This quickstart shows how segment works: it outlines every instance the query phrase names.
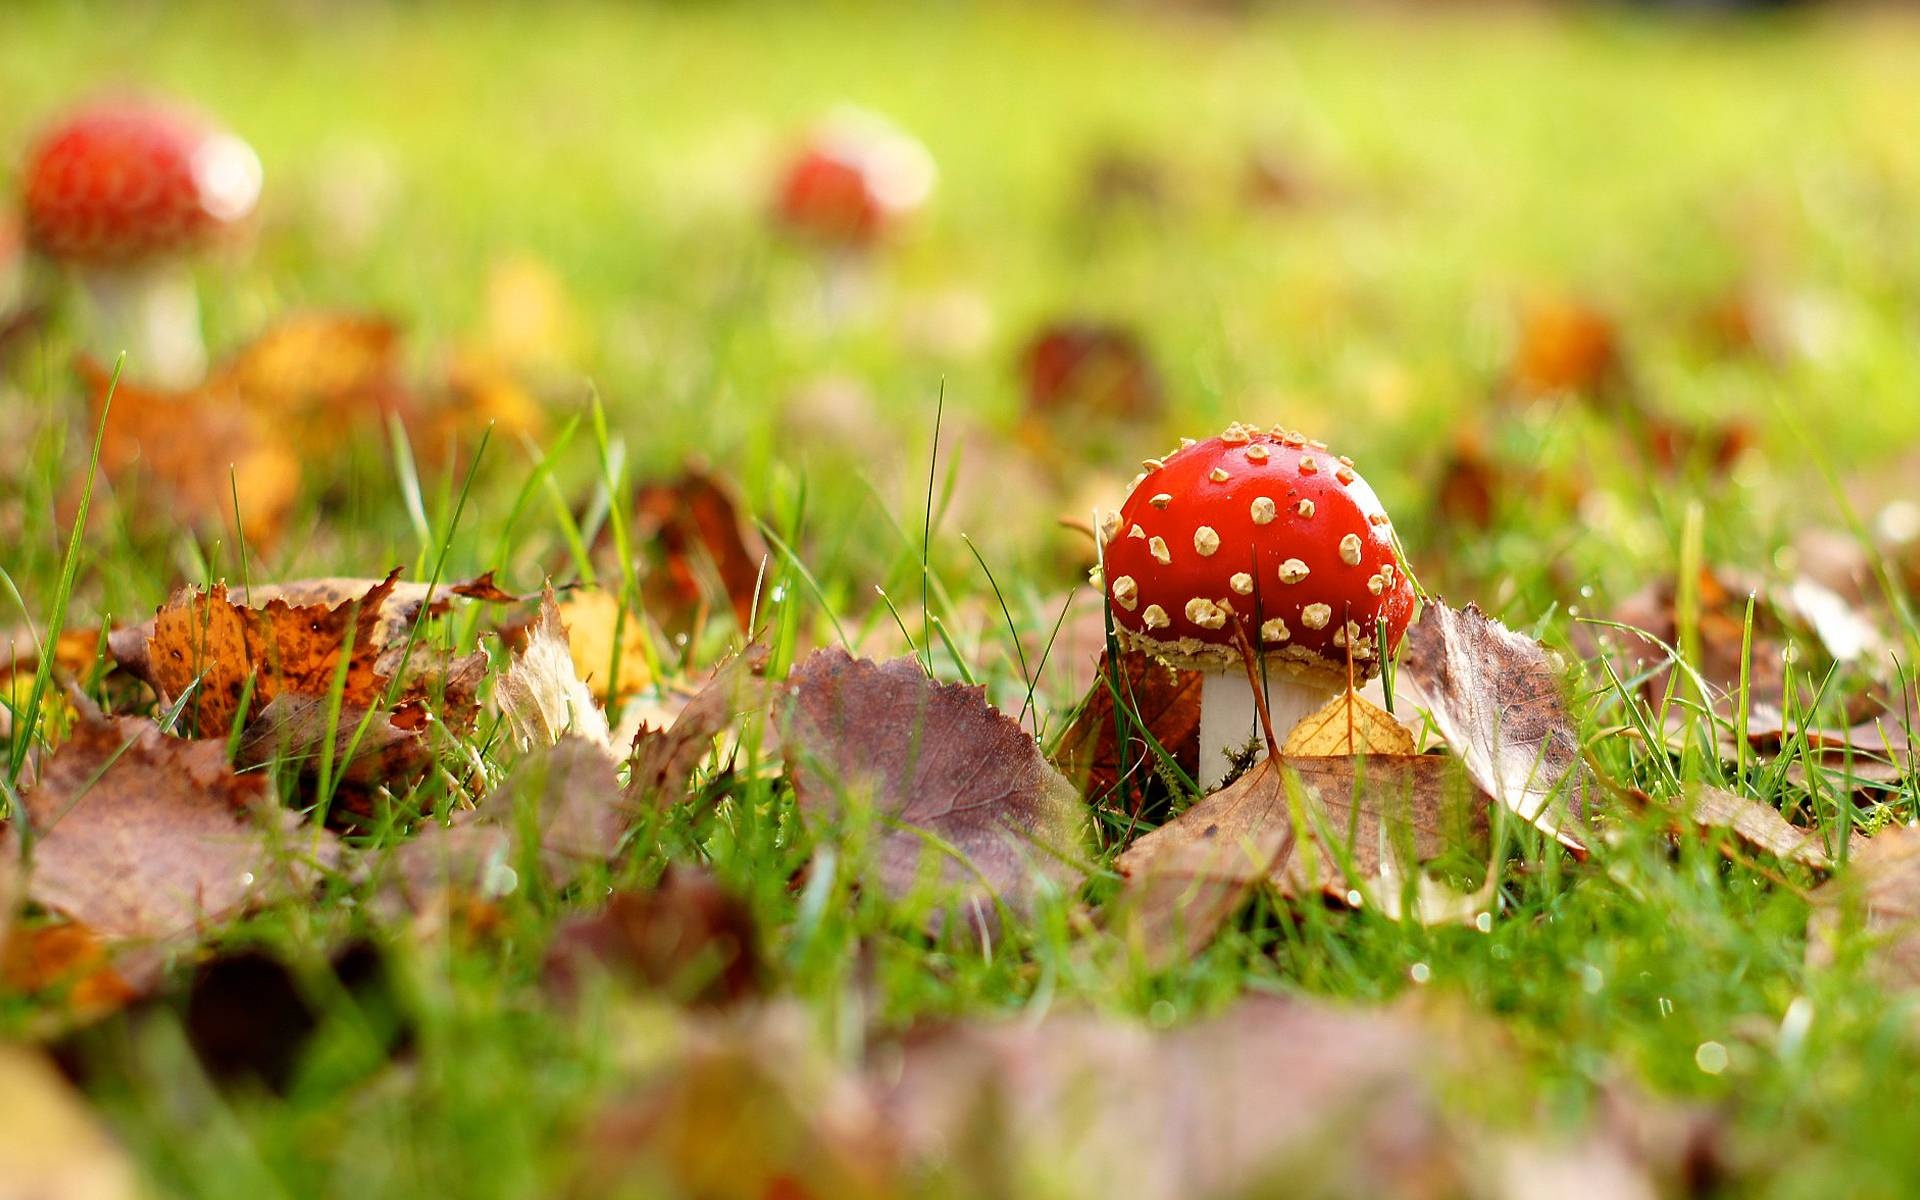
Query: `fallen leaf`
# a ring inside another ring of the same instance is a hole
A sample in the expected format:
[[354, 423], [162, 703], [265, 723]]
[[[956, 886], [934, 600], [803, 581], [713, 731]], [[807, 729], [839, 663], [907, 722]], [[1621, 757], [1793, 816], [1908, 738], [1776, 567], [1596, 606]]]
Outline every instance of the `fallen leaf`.
[[813, 653], [788, 679], [782, 729], [787, 763], [801, 808], [817, 820], [839, 818], [855, 806], [868, 805], [884, 824], [874, 851], [880, 886], [889, 897], [903, 898], [932, 872], [975, 920], [985, 920], [995, 901], [1023, 914], [1041, 887], [1070, 888], [1081, 876], [1078, 860], [1088, 821], [1084, 803], [1016, 722], [987, 704], [984, 688], [935, 683], [909, 657], [878, 664], [826, 648]]
[[432, 757], [431, 747], [421, 730], [398, 727], [387, 712], [372, 713], [358, 704], [342, 704], [336, 709], [327, 697], [287, 694], [277, 695], [246, 724], [234, 752], [235, 765], [245, 769], [277, 763], [298, 763], [304, 771], [316, 769], [331, 742], [332, 760], [344, 781], [365, 787], [400, 786], [429, 767]]
[[134, 1167], [48, 1060], [30, 1049], [0, 1043], [0, 1196], [8, 1200], [135, 1200], [144, 1194]]
[[1055, 761], [1071, 780], [1080, 782], [1084, 794], [1095, 804], [1105, 803], [1124, 779], [1138, 787], [1157, 777], [1157, 761], [1144, 735], [1153, 737], [1191, 778], [1198, 770], [1202, 673], [1169, 667], [1141, 652], [1124, 652], [1118, 685], [1129, 715], [1127, 742], [1123, 752], [1115, 719], [1114, 688], [1104, 654], [1098, 676], [1055, 749]]
[[1444, 757], [1425, 755], [1377, 755], [1360, 759], [1345, 757], [1263, 759], [1234, 782], [1204, 798], [1174, 820], [1138, 838], [1115, 863], [1129, 882], [1117, 909], [1150, 965], [1158, 967], [1182, 960], [1202, 948], [1254, 887], [1266, 883], [1288, 898], [1326, 896], [1346, 905], [1376, 907], [1394, 917], [1405, 911], [1426, 923], [1473, 918], [1484, 906], [1458, 913], [1443, 905], [1455, 894], [1425, 883], [1421, 865], [1453, 852], [1477, 848], [1485, 837], [1484, 799], [1458, 780], [1459, 765]]
[[1886, 986], [1903, 992], [1920, 986], [1920, 827], [1898, 826], [1887, 828], [1859, 843], [1842, 871], [1813, 891], [1806, 952], [1811, 966], [1823, 968], [1834, 965], [1843, 933], [1856, 933], [1869, 939], [1872, 972]]
[[[169, 531], [182, 525], [214, 531], [232, 529], [237, 503], [241, 536], [257, 547], [275, 542], [300, 492], [301, 462], [284, 428], [218, 390], [174, 392], [144, 387], [124, 378], [114, 387], [111, 372], [89, 359], [82, 359], [77, 368], [91, 398], [91, 422], [97, 428], [106, 415], [99, 456], [100, 471], [116, 488], [130, 491], [120, 506], [131, 524], [163, 521]], [[135, 487], [142, 499], [138, 506], [130, 503]]]
[[1440, 737], [1460, 759], [1473, 783], [1512, 811], [1577, 852], [1584, 848], [1572, 828], [1581, 818], [1585, 776], [1579, 745], [1565, 701], [1561, 667], [1544, 647], [1481, 613], [1476, 605], [1459, 612], [1437, 602], [1428, 604], [1419, 620], [1406, 633], [1396, 684], [1407, 700], [1427, 711]]
[[564, 997], [578, 994], [585, 974], [598, 971], [636, 983], [649, 990], [665, 991], [682, 1002], [706, 1005], [735, 1003], [760, 993], [763, 969], [753, 917], [746, 905], [703, 870], [671, 866], [652, 890], [615, 893], [601, 912], [568, 920], [558, 930], [546, 958], [545, 977], [548, 988]]
[[559, 614], [569, 634], [569, 646], [577, 676], [591, 685], [596, 696], [608, 703], [634, 695], [654, 682], [648, 655], [648, 634], [641, 614], [630, 612], [623, 614], [617, 597], [598, 587], [573, 588], [559, 602]]
[[357, 601], [363, 604], [374, 602], [377, 618], [371, 628], [371, 638], [381, 651], [376, 667], [389, 677], [397, 672], [412, 629], [424, 615], [435, 616], [451, 612], [455, 598], [494, 604], [520, 604], [529, 598], [500, 589], [491, 570], [471, 579], [439, 584], [397, 580], [397, 570], [385, 579], [357, 577], [326, 577], [239, 588], [236, 603], [262, 609], [277, 600], [294, 607], [337, 606]]
[[1461, 1135], [1438, 1086], [1462, 1052], [1461, 1039], [1406, 1014], [1387, 1010], [1342, 1009], [1314, 1000], [1251, 995], [1218, 1016], [1162, 1033], [1130, 1020], [1060, 1012], [1032, 1021], [939, 1026], [907, 1037], [881, 1088], [881, 1117], [913, 1160], [930, 1169], [958, 1195], [1126, 1196], [1140, 1200], [1196, 1196], [1434, 1196], [1467, 1194]]
[[[102, 632], [97, 628], [69, 628], [62, 631], [54, 643], [53, 652], [55, 670], [69, 677], [84, 679], [97, 661]], [[29, 674], [38, 669], [45, 640], [35, 631], [30, 629], [15, 629], [0, 635], [0, 681], [8, 676]]]
[[492, 905], [518, 887], [514, 839], [510, 830], [469, 811], [456, 814], [448, 824], [430, 823], [414, 835], [381, 853], [371, 864], [370, 876], [374, 882], [373, 910], [383, 919], [392, 923], [410, 916], [424, 924], [436, 925], [455, 915], [486, 920]]
[[1320, 198], [1321, 189], [1294, 154], [1276, 145], [1253, 147], [1244, 161], [1242, 191], [1249, 205], [1259, 209], [1290, 210], [1301, 208]]
[[593, 1121], [576, 1155], [581, 1179], [566, 1194], [586, 1196], [668, 1194], [729, 1200], [879, 1200], [904, 1195], [892, 1131], [880, 1121], [867, 1088], [822, 1046], [811, 1016], [792, 1004], [735, 1006], [673, 1027], [669, 1055]]
[[654, 567], [643, 580], [643, 595], [651, 606], [656, 600], [668, 602], [662, 620], [681, 625], [701, 623], [715, 594], [729, 607], [740, 630], [749, 634], [767, 550], [758, 532], [740, 517], [739, 507], [729, 488], [713, 474], [691, 465], [672, 480], [644, 484], [636, 489], [633, 504], [633, 536], [636, 544], [645, 548]]
[[[1789, 643], [1824, 650], [1834, 663], [1864, 665], [1878, 657], [1886, 643], [1874, 622], [1837, 594], [1808, 578], [1777, 586], [1757, 576], [1733, 570], [1703, 568], [1696, 580], [1695, 652], [1689, 664], [1709, 688], [1708, 702], [1731, 709], [1740, 691], [1744, 663], [1749, 697], [1747, 724], [1750, 737], [1777, 740], [1783, 729]], [[1617, 631], [1600, 648], [1615, 657], [1622, 680], [1645, 674], [1640, 694], [1648, 705], [1658, 710], [1671, 688], [1683, 698], [1692, 694], [1690, 684], [1673, 680], [1674, 665], [1660, 645]], [[1678, 588], [1674, 580], [1659, 580], [1618, 604], [1613, 619], [1679, 650]], [[1746, 653], [1748, 600], [1754, 602], [1750, 654]], [[1843, 697], [1848, 708], [1858, 707], [1865, 696], [1855, 693]], [[1818, 664], [1809, 660], [1795, 674], [1803, 676]], [[1685, 714], [1670, 711], [1669, 722], [1685, 722]], [[1834, 690], [1843, 691], [1848, 680], [1841, 679]]]
[[538, 615], [527, 634], [526, 642], [498, 681], [495, 694], [500, 710], [522, 746], [552, 746], [566, 735], [600, 747], [608, 757], [615, 758], [607, 716], [577, 673], [569, 633], [550, 585], [544, 592]]
[[1477, 433], [1467, 431], [1457, 436], [1449, 455], [1442, 461], [1433, 488], [1435, 508], [1442, 517], [1441, 532], [1469, 537], [1491, 529], [1521, 508], [1531, 513], [1570, 514], [1578, 509], [1587, 491], [1587, 482], [1577, 474], [1563, 473], [1547, 474], [1531, 464], [1497, 456], [1485, 446]]
[[516, 443], [539, 440], [546, 434], [547, 412], [519, 378], [513, 364], [488, 350], [469, 350], [448, 356], [440, 385], [416, 423], [416, 435], [429, 462], [445, 463], [453, 457], [449, 452], [463, 441], [470, 441], [491, 430], [493, 437]]
[[[469, 580], [436, 585], [397, 580], [397, 570], [386, 578], [328, 577], [242, 587], [229, 595], [235, 604], [262, 609], [275, 600], [297, 609], [319, 606], [334, 608], [355, 603], [372, 606], [374, 614], [369, 636], [381, 653], [375, 664], [380, 672], [392, 676], [399, 668], [412, 629], [425, 608], [428, 616], [448, 613], [455, 597], [490, 603], [518, 603], [526, 599], [499, 589], [491, 571]], [[148, 644], [157, 622], [151, 620], [140, 625], [115, 628], [109, 635], [109, 649], [117, 664], [141, 678], [149, 679]], [[424, 656], [425, 648], [416, 644], [414, 654]]]
[[1721, 788], [1703, 787], [1678, 806], [1685, 820], [1702, 829], [1724, 829], [1749, 848], [1766, 853], [1785, 862], [1791, 862], [1819, 871], [1831, 871], [1833, 863], [1816, 833], [1793, 825], [1775, 807]]
[[613, 860], [631, 820], [633, 809], [616, 776], [616, 761], [605, 744], [565, 734], [552, 747], [540, 746], [522, 757], [505, 780], [482, 800], [477, 809], [481, 817], [511, 829], [536, 852], [546, 876], [555, 888], [567, 885], [588, 865]]
[[379, 438], [388, 415], [408, 416], [415, 404], [405, 380], [400, 326], [386, 317], [353, 313], [315, 312], [284, 317], [237, 351], [212, 372], [206, 391], [231, 393], [241, 405], [289, 431], [304, 454], [335, 455], [371, 436]]
[[185, 726], [210, 736], [224, 733], [283, 693], [316, 697], [332, 696], [336, 677], [343, 679], [342, 700], [363, 708], [373, 705], [386, 681], [377, 668], [381, 649], [375, 633], [384, 599], [397, 580], [398, 570], [363, 595], [334, 604], [294, 604], [274, 598], [258, 609], [232, 602], [223, 583], [206, 590], [182, 589], [157, 612], [141, 658], [123, 660], [144, 662], [147, 678], [167, 704], [195, 689], [195, 699], [183, 718]]
[[[1074, 437], [1084, 432], [1085, 422], [1139, 423], [1156, 419], [1164, 405], [1164, 387], [1138, 336], [1126, 326], [1105, 322], [1074, 320], [1052, 324], [1038, 331], [1020, 353], [1019, 367], [1028, 418], [1033, 421], [1069, 421]], [[1046, 436], [1041, 449], [1054, 449], [1053, 436]]]
[[1336, 696], [1319, 710], [1301, 719], [1287, 735], [1280, 753], [1286, 758], [1367, 755], [1415, 755], [1416, 747], [1411, 732], [1385, 711], [1350, 689]]
[[743, 717], [763, 710], [767, 700], [766, 687], [760, 676], [770, 656], [767, 646], [755, 642], [719, 666], [666, 729], [643, 726], [634, 741], [628, 791], [636, 807], [648, 808], [676, 804], [683, 800], [691, 776], [722, 733], [736, 727]]
[[116, 1010], [137, 997], [141, 991], [116, 968], [108, 946], [88, 927], [76, 922], [60, 922], [14, 930], [0, 956], [0, 983], [9, 994], [32, 996], [42, 1005], [56, 1005], [65, 1019], [83, 1022]]
[[[31, 900], [86, 925], [103, 938], [156, 939], [176, 937], [229, 919], [256, 904], [304, 889], [338, 860], [338, 842], [273, 802], [265, 774], [236, 775], [227, 764], [223, 741], [172, 739], [144, 718], [85, 716], [50, 761], [40, 782], [24, 798], [25, 813], [34, 833], [32, 863], [26, 891]], [[0, 843], [0, 854], [19, 854], [19, 831], [10, 825]]]
[[1509, 373], [1510, 386], [1525, 396], [1536, 397], [1568, 392], [1596, 395], [1620, 383], [1623, 367], [1620, 333], [1612, 319], [1596, 308], [1572, 299], [1540, 296], [1522, 307], [1520, 315], [1518, 339]]

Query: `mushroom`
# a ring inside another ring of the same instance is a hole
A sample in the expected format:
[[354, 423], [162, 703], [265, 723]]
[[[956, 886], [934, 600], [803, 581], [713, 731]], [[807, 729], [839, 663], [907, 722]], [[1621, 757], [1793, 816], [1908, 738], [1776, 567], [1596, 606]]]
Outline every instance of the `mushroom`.
[[1164, 459], [1148, 459], [1120, 509], [1100, 521], [1101, 562], [1094, 577], [1105, 592], [1118, 642], [1174, 666], [1203, 672], [1199, 782], [1212, 787], [1256, 738], [1256, 709], [1235, 630], [1242, 627], [1263, 662], [1268, 712], [1279, 735], [1348, 686], [1372, 675], [1397, 644], [1414, 610], [1415, 591], [1395, 552], [1388, 517], [1375, 494], [1346, 458], [1335, 456], [1323, 444], [1277, 427], [1267, 433], [1235, 423], [1219, 436], [1187, 444]]
[[918, 141], [879, 115], [852, 108], [837, 109], [817, 128], [786, 169], [779, 184], [776, 213], [780, 223], [795, 233], [840, 251], [864, 251], [875, 245], [893, 224], [922, 205], [930, 194], [935, 173], [931, 157]]
[[919, 208], [930, 195], [936, 173], [931, 157], [918, 141], [880, 116], [856, 108], [836, 109], [813, 133], [781, 175], [774, 211], [780, 226], [823, 251], [819, 309], [832, 327], [865, 310], [871, 294], [870, 265], [873, 250], [910, 214]]
[[187, 257], [247, 217], [254, 209], [262, 183], [261, 163], [247, 143], [192, 113], [150, 102], [112, 101], [82, 109], [47, 131], [30, 155], [24, 173], [23, 214], [28, 244], [39, 256], [69, 269], [88, 301], [89, 342], [105, 352], [127, 351], [130, 373], [155, 384], [177, 387], [195, 384], [204, 373], [206, 357]]

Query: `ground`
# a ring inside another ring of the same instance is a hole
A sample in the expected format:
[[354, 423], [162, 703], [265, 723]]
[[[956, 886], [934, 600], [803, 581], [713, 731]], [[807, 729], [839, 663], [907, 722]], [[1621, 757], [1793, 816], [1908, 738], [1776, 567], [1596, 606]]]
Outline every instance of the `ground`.
[[[980, 681], [1011, 712], [1068, 596], [1092, 613], [1092, 542], [1061, 524], [1119, 500], [1137, 461], [1238, 418], [1303, 428], [1354, 458], [1380, 495], [1426, 588], [1540, 638], [1568, 663], [1581, 744], [1609, 780], [1670, 795], [1721, 782], [1817, 826], [1830, 845], [1920, 817], [1911, 770], [1860, 806], [1689, 747], [1669, 756], [1621, 734], [1646, 712], [1592, 660], [1599, 626], [1645, 586], [1715, 566], [1785, 581], [1807, 572], [1806, 530], [1872, 542], [1874, 514], [1911, 490], [1920, 435], [1919, 26], [1893, 12], [1668, 23], [1617, 12], [1326, 10], [1253, 17], [1087, 6], [566, 5], [16, 6], [0, 14], [0, 144], [13, 159], [40, 119], [77, 97], [132, 81], [216, 111], [259, 149], [269, 183], [253, 250], [206, 265], [199, 282], [216, 355], [288, 313], [320, 309], [384, 314], [404, 326], [408, 377], [431, 380], [524, 334], [508, 368], [539, 416], [498, 425], [469, 477], [484, 421], [454, 422], [440, 446], [370, 423], [308, 468], [283, 529], [246, 547], [217, 527], [155, 526], [101, 493], [80, 547], [70, 626], [140, 621], [183, 582], [495, 573], [515, 593], [571, 582], [610, 553], [568, 549], [610, 478], [617, 496], [695, 461], [727, 484], [779, 547], [768, 595], [775, 676], [837, 632], [873, 658], [926, 650], [940, 679]], [[125, 1070], [90, 1075], [86, 1094], [165, 1194], [552, 1195], [574, 1171], [573, 1131], [655, 1047], [619, 1015], [552, 1004], [541, 981], [546, 944], [599, 885], [651, 885], [668, 862], [700, 862], [748, 904], [773, 980], [844, 1051], [857, 1029], [1087, 1007], [1179, 1025], [1252, 991], [1374, 1003], [1423, 992], [1498, 1022], [1526, 1076], [1518, 1094], [1461, 1101], [1577, 1124], [1615, 1084], [1721, 1112], [1742, 1193], [1903, 1195], [1920, 1187], [1908, 1144], [1919, 1063], [1910, 1008], [1864, 942], [1808, 965], [1809, 879], [1620, 816], [1584, 862], [1522, 838], [1488, 929], [1431, 927], [1264, 897], [1193, 960], [1163, 970], [1087, 939], [1085, 916], [1113, 894], [1124, 821], [1101, 822], [1091, 883], [1010, 927], [986, 954], [821, 871], [771, 750], [707, 781], [708, 801], [649, 823], [590, 884], [515, 892], [485, 937], [380, 938], [396, 1017], [339, 998], [289, 1089], [218, 1091], [192, 1069], [179, 1023], [122, 1030]], [[786, 147], [839, 102], [880, 110], [924, 140], [940, 171], [930, 206], [876, 258], [849, 315], [821, 318], [819, 256], [769, 231], [768, 188]], [[93, 428], [59, 323], [9, 362], [1, 402], [7, 626], [51, 621]], [[1139, 333], [1162, 375], [1167, 410], [1149, 421], [1026, 423], [1015, 359], [1036, 327], [1063, 316], [1120, 321]], [[307, 960], [363, 930], [361, 883], [341, 877], [311, 906], [277, 906], [214, 939]], [[1093, 679], [1090, 636], [1050, 654], [1034, 685], [1040, 744], [1052, 748]], [[724, 614], [649, 653], [695, 680], [740, 639]], [[1565, 379], [1527, 379], [1528, 352], [1559, 363], [1590, 313], [1618, 353]], [[1301, 195], [1251, 205], [1248, 158], [1259, 152], [1296, 174]], [[1485, 505], [1444, 488], [1449, 466], [1485, 458]], [[514, 760], [483, 724], [472, 744], [496, 775]], [[18, 997], [0, 1009], [24, 1036], [46, 1014]], [[371, 1031], [397, 1019], [410, 1032], [401, 1061]], [[1885, 630], [1909, 658], [1920, 627], [1890, 615]], [[933, 488], [929, 599], [922, 601], [922, 532]], [[1683, 587], [1678, 641], [1701, 639]]]

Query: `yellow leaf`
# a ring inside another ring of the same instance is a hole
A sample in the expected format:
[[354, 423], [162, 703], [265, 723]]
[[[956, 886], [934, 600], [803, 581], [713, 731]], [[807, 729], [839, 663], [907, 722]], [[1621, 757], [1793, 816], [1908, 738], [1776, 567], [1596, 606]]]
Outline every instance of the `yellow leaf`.
[[[558, 612], [568, 631], [572, 658], [578, 677], [589, 682], [596, 696], [609, 701], [634, 694], [653, 683], [646, 646], [647, 635], [640, 616], [629, 611], [622, 620], [619, 602], [612, 593], [597, 587], [581, 587], [570, 592], [558, 603]], [[608, 685], [614, 673], [616, 630], [619, 638], [617, 698], [608, 694]]]
[[1417, 752], [1411, 733], [1384, 710], [1350, 690], [1337, 696], [1320, 710], [1302, 719], [1288, 734], [1281, 753], [1285, 757], [1329, 757], [1362, 754], [1389, 755], [1410, 755]]

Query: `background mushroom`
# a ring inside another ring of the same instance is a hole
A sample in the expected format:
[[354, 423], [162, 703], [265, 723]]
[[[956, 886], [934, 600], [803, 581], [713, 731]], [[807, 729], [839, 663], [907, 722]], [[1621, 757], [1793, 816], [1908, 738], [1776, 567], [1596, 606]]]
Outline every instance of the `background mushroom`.
[[1119, 510], [1105, 515], [1100, 527], [1101, 563], [1095, 577], [1107, 594], [1118, 641], [1176, 666], [1204, 672], [1199, 781], [1207, 787], [1223, 779], [1233, 760], [1257, 736], [1256, 709], [1235, 636], [1238, 623], [1259, 648], [1273, 728], [1279, 736], [1348, 685], [1365, 681], [1397, 643], [1412, 614], [1416, 594], [1395, 553], [1387, 513], [1348, 459], [1331, 454], [1324, 444], [1278, 428], [1267, 433], [1237, 423], [1222, 434], [1147, 463]]
[[186, 260], [254, 211], [263, 179], [259, 159], [244, 141], [186, 110], [151, 102], [114, 101], [83, 108], [50, 129], [30, 154], [23, 175], [23, 214], [28, 244], [39, 256], [66, 269], [86, 299], [85, 342], [105, 356], [127, 351], [129, 375], [147, 382], [176, 387], [197, 383], [207, 363], [196, 296]]
[[935, 173], [931, 157], [918, 141], [879, 115], [853, 108], [836, 109], [811, 135], [781, 177], [776, 208], [779, 222], [791, 232], [841, 251], [871, 249], [895, 223], [924, 204], [931, 191]]
[[936, 177], [933, 160], [921, 143], [886, 119], [865, 110], [845, 107], [835, 110], [811, 135], [782, 173], [776, 194], [775, 215], [781, 227], [825, 253], [820, 307], [830, 321], [836, 322], [864, 306], [871, 252], [910, 214], [926, 203]]

